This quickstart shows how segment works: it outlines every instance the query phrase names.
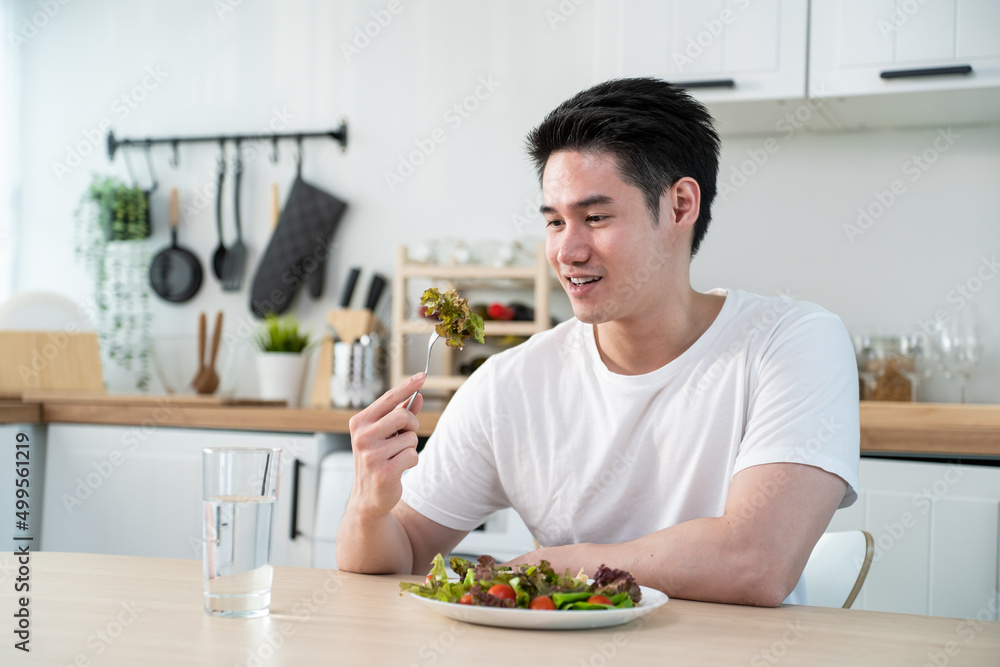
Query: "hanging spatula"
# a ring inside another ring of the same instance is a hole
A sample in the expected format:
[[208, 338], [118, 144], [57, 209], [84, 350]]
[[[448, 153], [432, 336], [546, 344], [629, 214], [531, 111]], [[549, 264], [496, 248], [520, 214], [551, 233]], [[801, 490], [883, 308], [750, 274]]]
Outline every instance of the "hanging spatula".
[[223, 268], [222, 287], [224, 291], [237, 291], [241, 289], [246, 257], [246, 247], [243, 243], [241, 229], [240, 204], [241, 178], [243, 169], [240, 145], [237, 141], [235, 150], [236, 154], [234, 169], [234, 208], [236, 228], [236, 242], [232, 247], [227, 249]]

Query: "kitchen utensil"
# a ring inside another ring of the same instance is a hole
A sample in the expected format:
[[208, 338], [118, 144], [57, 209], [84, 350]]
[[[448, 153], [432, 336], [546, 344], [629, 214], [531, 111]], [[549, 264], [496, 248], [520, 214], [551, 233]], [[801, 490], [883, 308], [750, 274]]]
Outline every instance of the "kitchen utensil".
[[[424, 373], [426, 374], [429, 369], [429, 362], [431, 354], [431, 351], [435, 342], [440, 338], [440, 337], [435, 330], [431, 335], [428, 345]], [[414, 392], [414, 393], [406, 404], [404, 409], [409, 410], [418, 392]]]
[[330, 382], [333, 370], [334, 339], [330, 336], [324, 336], [318, 354], [312, 388], [310, 392], [309, 406], [317, 408], [328, 408], [330, 404]]
[[328, 258], [330, 241], [347, 206], [345, 202], [297, 177], [287, 198], [276, 229], [256, 269], [251, 288], [250, 307], [255, 316], [262, 318], [268, 314], [280, 315], [291, 307], [296, 292], [302, 284], [315, 278], [322, 282], [318, 268]]
[[[195, 386], [192, 382], [198, 364], [196, 356], [198, 344], [196, 330], [183, 334], [154, 335], [152, 339], [152, 365], [157, 379], [162, 387], [162, 391], [175, 397], [196, 395]], [[257, 397], [253, 366], [255, 347], [252, 341], [234, 336], [223, 336], [216, 357], [215, 369], [220, 379], [219, 388], [212, 394], [217, 397], [251, 396]], [[210, 349], [211, 331], [206, 328], [205, 362], [207, 365]]]
[[177, 189], [173, 189], [170, 196], [169, 211], [169, 220], [171, 231], [171, 246], [160, 251], [153, 259], [150, 265], [149, 274], [150, 283], [157, 295], [167, 301], [174, 303], [186, 302], [195, 296], [201, 287], [203, 276], [203, 271], [199, 260], [191, 251], [178, 245], [178, 231], [179, 209]]
[[223, 277], [223, 271], [227, 254], [227, 250], [225, 246], [222, 227], [222, 198], [225, 174], [226, 170], [225, 157], [225, 148], [224, 143], [220, 142], [220, 154], [217, 164], [216, 218], [217, 231], [219, 239], [219, 244], [212, 258], [212, 267], [214, 275], [221, 281]]
[[339, 339], [351, 344], [362, 336], [371, 332], [373, 319], [371, 311], [364, 309], [343, 309], [329, 312], [328, 322], [335, 330]]
[[366, 302], [366, 308], [373, 313], [380, 299], [386, 285], [386, 278], [380, 274], [376, 273], [373, 277]]
[[272, 219], [271, 226], [272, 232], [276, 227], [280, 217], [280, 203], [278, 186], [276, 183], [272, 183], [271, 187]]
[[216, 318], [211, 351], [209, 361], [201, 375], [195, 387], [198, 394], [212, 394], [218, 389], [220, 382], [219, 376], [215, 368], [220, 341], [223, 321], [223, 312], [219, 311]]
[[197, 370], [191, 381], [191, 386], [197, 390], [201, 382], [201, 379], [205, 372], [205, 359], [206, 331], [207, 325], [205, 312], [200, 312], [198, 322], [198, 337], [197, 341], [198, 347]]
[[37, 389], [63, 389], [67, 390], [105, 392], [97, 334], [93, 332], [70, 333], [62, 331], [0, 331], [0, 398], [20, 399], [23, 391]]
[[236, 156], [234, 168], [234, 214], [236, 230], [236, 243], [227, 250], [223, 269], [222, 286], [224, 291], [239, 291], [242, 285], [246, 256], [246, 247], [242, 242], [240, 207], [241, 180], [243, 169], [240, 145], [238, 141], [235, 148]]
[[352, 267], [350, 271], [341, 295], [340, 307], [346, 309], [350, 307], [350, 305], [360, 272], [360, 267]]

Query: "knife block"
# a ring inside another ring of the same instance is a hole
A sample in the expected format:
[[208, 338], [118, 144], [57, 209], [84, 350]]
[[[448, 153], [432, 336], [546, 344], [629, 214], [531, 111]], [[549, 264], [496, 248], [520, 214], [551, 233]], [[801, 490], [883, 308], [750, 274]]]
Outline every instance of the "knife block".
[[[347, 342], [353, 342], [377, 329], [382, 327], [371, 311], [366, 309], [339, 309], [328, 312], [327, 323], [336, 333], [339, 340]], [[328, 332], [323, 338], [318, 357], [308, 406], [316, 408], [327, 408], [331, 407], [330, 383], [333, 371], [333, 354], [334, 338]]]

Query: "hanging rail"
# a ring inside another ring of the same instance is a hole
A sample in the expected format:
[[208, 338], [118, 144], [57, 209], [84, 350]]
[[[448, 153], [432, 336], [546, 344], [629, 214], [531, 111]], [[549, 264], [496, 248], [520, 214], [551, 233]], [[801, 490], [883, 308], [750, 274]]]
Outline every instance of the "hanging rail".
[[155, 144], [169, 144], [173, 146], [174, 154], [170, 164], [177, 166], [177, 146], [182, 143], [202, 143], [247, 142], [252, 141], [271, 142], [276, 146], [279, 139], [293, 139], [301, 143], [301, 139], [323, 137], [335, 140], [340, 144], [342, 152], [347, 150], [347, 123], [343, 119], [337, 129], [328, 131], [275, 133], [262, 133], [185, 137], [167, 137], [136, 139], [125, 138], [119, 139], [110, 130], [107, 140], [107, 148], [109, 160], [114, 160], [115, 154], [120, 147], [136, 147], [147, 148]]

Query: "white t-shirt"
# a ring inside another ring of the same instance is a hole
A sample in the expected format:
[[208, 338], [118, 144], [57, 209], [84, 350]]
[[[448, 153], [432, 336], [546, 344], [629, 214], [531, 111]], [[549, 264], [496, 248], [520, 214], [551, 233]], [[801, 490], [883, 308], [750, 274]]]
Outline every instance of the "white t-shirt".
[[628, 376], [610, 372], [599, 356], [592, 327], [572, 319], [535, 336], [522, 345], [491, 357], [456, 391], [414, 469], [403, 478], [403, 500], [422, 515], [455, 530], [472, 530], [498, 509], [513, 506], [541, 545], [625, 542], [691, 519], [722, 516], [733, 475], [751, 466], [776, 462], [796, 462], [815, 466], [841, 477], [849, 485], [839, 507], [849, 507], [857, 497], [860, 431], [856, 363], [852, 343], [839, 318], [816, 305], [782, 296], [768, 298], [736, 290], [713, 290], [727, 298], [713, 324], [688, 350], [666, 365], [648, 374]]

